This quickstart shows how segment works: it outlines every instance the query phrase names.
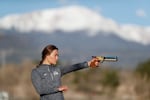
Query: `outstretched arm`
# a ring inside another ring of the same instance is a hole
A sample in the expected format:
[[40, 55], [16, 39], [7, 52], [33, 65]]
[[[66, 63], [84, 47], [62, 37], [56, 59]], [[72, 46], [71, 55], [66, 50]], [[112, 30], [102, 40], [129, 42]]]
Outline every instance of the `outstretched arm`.
[[60, 67], [62, 75], [75, 71], [86, 68], [90, 67], [95, 68], [93, 67], [98, 67], [99, 65], [99, 61], [100, 63], [99, 59], [95, 58], [92, 58], [90, 61], [76, 64], [70, 66], [64, 67]]

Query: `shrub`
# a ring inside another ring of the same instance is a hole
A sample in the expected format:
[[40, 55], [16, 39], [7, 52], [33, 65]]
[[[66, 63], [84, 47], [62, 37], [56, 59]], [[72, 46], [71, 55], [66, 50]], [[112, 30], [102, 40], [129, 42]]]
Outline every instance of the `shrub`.
[[148, 81], [150, 78], [150, 59], [146, 61], [145, 62], [139, 63], [135, 70], [135, 72], [139, 74], [142, 78], [146, 78]]
[[108, 71], [104, 72], [104, 75], [101, 81], [102, 85], [105, 86], [113, 87], [114, 88], [118, 86], [119, 84], [119, 78], [118, 74], [116, 70], [106, 70]]

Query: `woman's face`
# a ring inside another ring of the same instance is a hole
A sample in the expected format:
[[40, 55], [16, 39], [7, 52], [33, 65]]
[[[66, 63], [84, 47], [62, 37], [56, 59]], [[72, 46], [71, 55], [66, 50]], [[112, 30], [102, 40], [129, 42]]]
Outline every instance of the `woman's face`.
[[51, 54], [47, 56], [49, 64], [51, 64], [55, 65], [56, 64], [58, 60], [59, 54], [57, 49], [56, 49], [52, 51]]

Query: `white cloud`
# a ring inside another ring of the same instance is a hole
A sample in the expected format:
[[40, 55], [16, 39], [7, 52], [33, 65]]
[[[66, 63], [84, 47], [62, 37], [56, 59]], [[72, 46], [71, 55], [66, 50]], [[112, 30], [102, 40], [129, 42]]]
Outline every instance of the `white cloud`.
[[142, 9], [138, 9], [136, 12], [136, 15], [139, 17], [143, 17], [143, 18], [147, 16], [146, 12]]
[[[63, 31], [67, 33], [71, 33], [71, 32], [83, 30], [86, 31], [87, 35], [93, 36], [102, 32], [109, 34], [113, 34], [118, 36], [125, 40], [132, 41], [143, 44], [145, 45], [150, 44], [150, 27], [144, 27], [136, 25], [121, 25], [114, 21], [114, 20], [103, 17], [100, 13], [94, 10], [91, 10], [91, 9], [79, 6], [71, 6], [69, 7], [65, 7], [47, 10], [37, 12], [29, 13], [21, 15], [8, 16], [1, 19], [0, 20], [0, 29], [15, 29], [22, 32], [39, 31], [41, 31], [49, 33], [53, 33], [54, 31], [59, 30]], [[143, 14], [145, 13], [139, 15], [145, 16], [147, 16]]]

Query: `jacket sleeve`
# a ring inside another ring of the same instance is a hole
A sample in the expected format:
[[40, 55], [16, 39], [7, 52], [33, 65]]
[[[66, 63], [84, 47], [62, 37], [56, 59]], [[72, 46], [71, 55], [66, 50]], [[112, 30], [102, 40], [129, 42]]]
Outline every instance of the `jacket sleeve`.
[[32, 83], [36, 90], [40, 95], [45, 95], [54, 93], [59, 92], [58, 88], [57, 87], [53, 87], [49, 84], [48, 83], [46, 79], [41, 77], [39, 73], [37, 73], [39, 72], [35, 70], [37, 69], [33, 69], [31, 75], [31, 77]]
[[88, 68], [88, 66], [87, 62], [82, 62], [84, 63], [80, 63], [69, 66], [65, 67], [60, 67], [61, 71], [61, 75], [62, 75], [75, 71], [85, 68]]

